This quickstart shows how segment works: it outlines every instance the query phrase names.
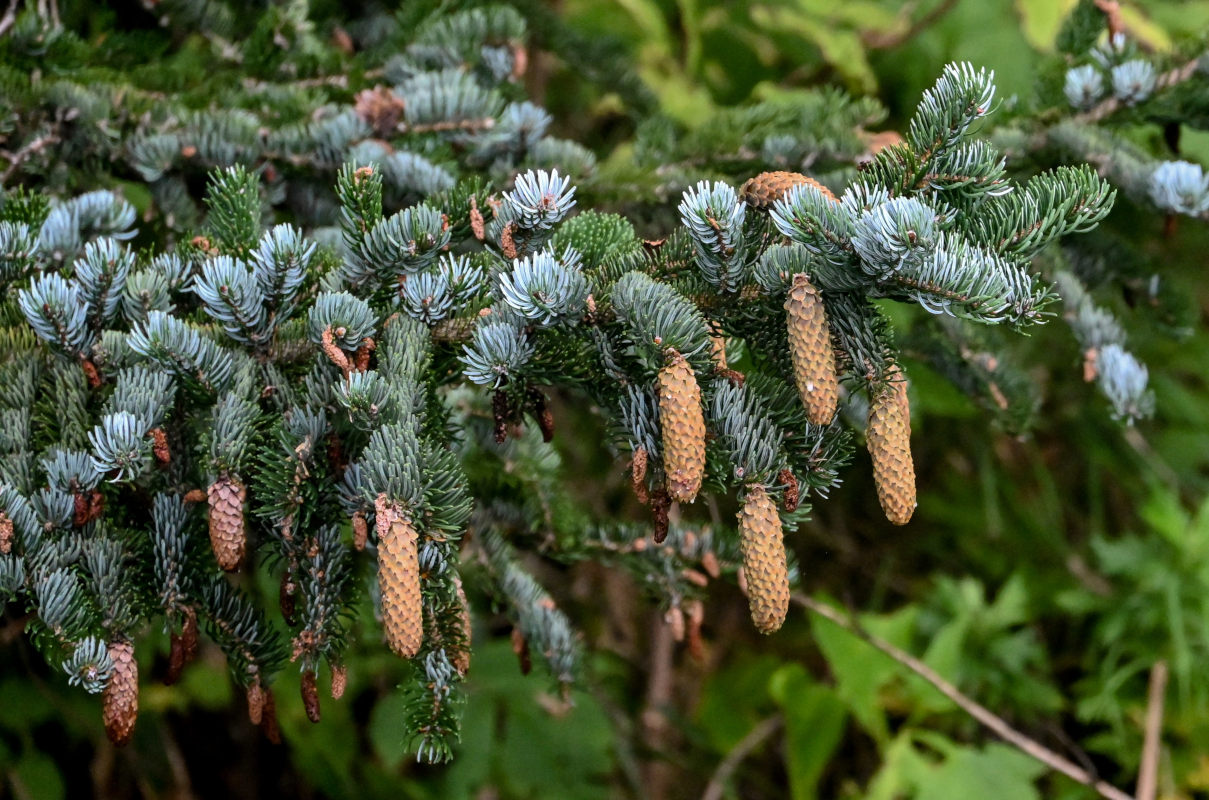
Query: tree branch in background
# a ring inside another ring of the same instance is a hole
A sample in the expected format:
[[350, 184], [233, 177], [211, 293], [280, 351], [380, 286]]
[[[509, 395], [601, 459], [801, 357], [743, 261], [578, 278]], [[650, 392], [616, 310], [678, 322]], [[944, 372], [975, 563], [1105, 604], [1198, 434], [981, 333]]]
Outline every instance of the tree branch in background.
[[1157, 792], [1157, 781], [1161, 731], [1164, 709], [1164, 697], [1168, 676], [1168, 669], [1165, 661], [1159, 661], [1154, 664], [1150, 674], [1147, 710], [1143, 748], [1136, 792], [1136, 800], [1155, 800]]
[[1108, 800], [1133, 800], [1129, 794], [1109, 784], [1057, 753], [1012, 727], [1002, 718], [967, 696], [922, 661], [892, 644], [866, 631], [850, 616], [827, 604], [799, 592], [792, 595], [793, 602], [845, 629], [921, 677], [960, 708], [1003, 740], [1051, 769], [1060, 772], [1076, 782], [1092, 789]]
[[874, 49], [886, 49], [896, 47], [912, 39], [937, 22], [957, 5], [957, 0], [944, 0], [935, 7], [902, 30], [897, 32], [867, 32], [861, 37], [863, 46]]
[[742, 761], [779, 730], [783, 723], [783, 718], [779, 715], [773, 715], [756, 724], [749, 733], [740, 740], [719, 764], [712, 776], [702, 796], [702, 800], [722, 800], [726, 783]]

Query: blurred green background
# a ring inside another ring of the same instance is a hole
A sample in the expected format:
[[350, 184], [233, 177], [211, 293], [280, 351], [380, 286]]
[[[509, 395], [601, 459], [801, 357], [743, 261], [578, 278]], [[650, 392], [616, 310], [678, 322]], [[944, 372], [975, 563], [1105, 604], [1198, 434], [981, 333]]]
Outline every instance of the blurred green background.
[[[550, 798], [701, 797], [723, 758], [752, 735], [762, 735], [722, 785], [722, 796], [748, 798], [1087, 798], [1095, 795], [989, 736], [937, 692], [835, 625], [798, 614], [771, 639], [752, 633], [737, 589], [716, 587], [706, 607], [704, 652], [694, 655], [665, 641], [660, 615], [624, 577], [584, 564], [541, 576], [585, 633], [592, 655], [584, 686], [565, 699], [539, 675], [521, 676], [503, 623], [483, 596], [475, 596], [475, 644], [461, 750], [450, 766], [420, 767], [407, 756], [397, 684], [405, 667], [374, 643], [356, 645], [346, 700], [325, 703], [323, 724], [310, 725], [297, 701], [297, 677], [287, 668], [277, 687], [284, 745], [271, 745], [248, 723], [217, 651], [207, 650], [172, 691], [145, 680], [135, 745], [119, 752], [104, 743], [97, 698], [66, 688], [19, 636], [24, 621], [9, 609], [0, 636], [0, 796], [44, 800], [80, 796], [179, 797]], [[909, 359], [921, 506], [909, 527], [895, 530], [882, 519], [870, 481], [853, 476], [789, 541], [802, 566], [803, 590], [860, 611], [867, 629], [922, 657], [930, 666], [1038, 741], [1127, 788], [1138, 771], [1149, 671], [1159, 659], [1170, 665], [1159, 784], [1162, 799], [1209, 797], [1209, 387], [1209, 339], [1204, 326], [1206, 229], [1191, 219], [1165, 233], [1161, 217], [1115, 215], [1108, 224], [1144, 247], [1187, 306], [1187, 325], [1171, 326], [1162, 314], [1128, 314], [1132, 348], [1149, 365], [1158, 403], [1154, 420], [1122, 428], [1079, 376], [1080, 352], [1062, 325], [1046, 326], [1026, 345], [1045, 399], [1035, 431], [1023, 438], [992, 430], [984, 413], [918, 360]], [[890, 112], [885, 128], [900, 128], [947, 61], [965, 60], [994, 69], [1002, 104], [1029, 103], [1039, 80], [1054, 78], [1054, 37], [1073, 0], [844, 1], [565, 0], [540, 6], [583, 37], [610, 41], [650, 93], [644, 98], [584, 77], [578, 66], [536, 47], [528, 89], [552, 112], [558, 134], [588, 144], [601, 160], [598, 186], [631, 170], [637, 102], [692, 128], [722, 107], [827, 86], [878, 98]], [[1122, 3], [1127, 29], [1145, 50], [1159, 54], [1206, 38], [1209, 0]], [[587, 507], [619, 490], [623, 480], [598, 447], [598, 422], [565, 406], [557, 442], [567, 468], [584, 476], [579, 490]], [[1209, 163], [1209, 136], [1185, 129], [1180, 157]], [[148, 676], [168, 646], [139, 652]], [[1124, 311], [1132, 300], [1123, 292], [1099, 300]], [[867, 458], [860, 452], [849, 476], [867, 475]]]

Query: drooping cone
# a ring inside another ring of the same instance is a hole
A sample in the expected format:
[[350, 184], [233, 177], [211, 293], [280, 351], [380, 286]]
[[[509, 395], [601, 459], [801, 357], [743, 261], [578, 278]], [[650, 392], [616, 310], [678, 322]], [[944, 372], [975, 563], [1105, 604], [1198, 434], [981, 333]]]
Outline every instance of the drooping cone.
[[813, 179], [799, 173], [784, 171], [773, 171], [762, 173], [746, 181], [741, 188], [740, 192], [743, 199], [751, 207], [762, 210], [769, 208], [773, 203], [780, 199], [796, 186], [804, 184], [814, 185], [825, 196], [834, 201], [836, 199], [831, 191]]
[[412, 658], [419, 652], [423, 637], [422, 603], [417, 543], [418, 535], [411, 522], [397, 505], [389, 502], [385, 495], [379, 495], [375, 507], [378, 536], [378, 574], [385, 637], [391, 650], [403, 658]]
[[789, 347], [796, 385], [810, 421], [818, 426], [828, 424], [834, 416], [838, 405], [839, 387], [830, 335], [824, 307], [821, 297], [805, 275], [800, 273], [795, 275], [784, 306], [787, 317], [787, 328]]
[[673, 501], [693, 503], [702, 483], [705, 465], [705, 428], [700, 389], [691, 365], [682, 355], [672, 351], [671, 361], [658, 372], [660, 422], [662, 431], [663, 454], [668, 494]]
[[132, 642], [122, 640], [115, 640], [109, 644], [108, 651], [113, 664], [113, 672], [103, 694], [103, 721], [107, 736], [114, 745], [123, 746], [130, 742], [137, 719], [138, 709], [138, 670]]
[[246, 534], [244, 516], [244, 506], [246, 498], [246, 489], [237, 476], [223, 474], [208, 488], [209, 518], [209, 531], [213, 552], [220, 567], [226, 571], [234, 571], [238, 568], [244, 557], [246, 546]]
[[459, 608], [459, 624], [461, 629], [462, 641], [453, 654], [452, 664], [459, 674], [464, 677], [468, 671], [470, 663], [472, 628], [469, 603], [460, 577], [454, 576], [454, 582]]
[[889, 521], [896, 525], [904, 525], [909, 521], [917, 504], [914, 467], [910, 446], [910, 412], [905, 381], [895, 373], [882, 391], [871, 403], [867, 431], [867, 446], [872, 459], [874, 476], [879, 501]]
[[787, 561], [783, 540], [783, 531], [776, 504], [761, 484], [755, 484], [748, 489], [744, 506], [739, 515], [740, 540], [743, 558], [743, 568], [753, 623], [761, 633], [768, 634], [775, 632], [782, 626], [788, 612], [790, 597]]

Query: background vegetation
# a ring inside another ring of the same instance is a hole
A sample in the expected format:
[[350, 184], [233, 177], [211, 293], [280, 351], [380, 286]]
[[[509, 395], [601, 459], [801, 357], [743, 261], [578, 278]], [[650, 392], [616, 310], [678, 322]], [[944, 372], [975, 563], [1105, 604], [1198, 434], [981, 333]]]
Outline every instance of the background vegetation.
[[[208, 648], [172, 690], [145, 681], [135, 744], [120, 752], [105, 743], [95, 698], [67, 688], [29, 649], [19, 608], [6, 611], [0, 643], [0, 796], [52, 798], [86, 796], [525, 798], [700, 797], [716, 776], [718, 797], [1082, 798], [1095, 796], [988, 734], [932, 687], [831, 622], [795, 610], [782, 632], [765, 639], [752, 632], [738, 589], [715, 582], [705, 603], [703, 641], [692, 647], [674, 642], [661, 610], [628, 575], [588, 563], [568, 568], [531, 564], [585, 634], [589, 662], [583, 681], [564, 698], [542, 675], [522, 676], [501, 614], [471, 585], [475, 648], [461, 748], [449, 766], [417, 766], [404, 749], [400, 662], [374, 642], [358, 643], [345, 701], [325, 703], [323, 724], [311, 725], [297, 702], [279, 704], [283, 744], [270, 744], [250, 725], [218, 651]], [[869, 480], [850, 479], [790, 537], [809, 594], [855, 610], [864, 629], [910, 652], [1018, 729], [1110, 782], [1129, 786], [1138, 774], [1151, 671], [1161, 661], [1170, 669], [1157, 777], [1161, 798], [1209, 797], [1209, 436], [1209, 334], [1202, 322], [1209, 288], [1202, 276], [1209, 238], [1200, 220], [1170, 221], [1125, 202], [1107, 223], [1121, 248], [1160, 273], [1166, 289], [1158, 299], [1126, 280], [1099, 299], [1126, 316], [1132, 350], [1150, 367], [1157, 408], [1152, 419], [1123, 427], [1081, 379], [1081, 350], [1061, 324], [1037, 330], [1020, 358], [1041, 400], [1027, 434], [1008, 423], [989, 430], [990, 413], [932, 371], [924, 342], [907, 341], [920, 504], [912, 524], [899, 530], [884, 521]], [[599, 162], [580, 196], [647, 215], [649, 236], [668, 230], [684, 177], [727, 174], [725, 165], [695, 163], [686, 140], [731, 107], [828, 86], [882, 101], [888, 116], [871, 127], [900, 130], [945, 63], [962, 59], [994, 69], [1004, 107], [1030, 103], [1062, 83], [1056, 37], [1074, 2], [815, 0], [710, 3], [703, 0], [571, 0], [551, 5], [519, 2], [532, 34], [525, 88], [551, 112], [555, 134], [590, 146]], [[247, 59], [218, 71], [208, 66], [223, 37], [167, 25], [136, 4], [63, 4], [64, 25], [108, 58], [93, 68], [136, 72], [146, 59], [169, 58], [163, 82], [203, 98], [229, 90], [229, 81], [272, 73], [276, 65]], [[542, 468], [583, 476], [566, 502], [599, 514], [631, 513], [624, 474], [596, 444], [602, 436], [592, 415], [555, 399], [560, 462]], [[1125, 29], [1144, 53], [1198, 52], [1209, 29], [1209, 1], [1154, 0], [1120, 6]], [[391, 9], [313, 0], [316, 75], [360, 69], [331, 44], [384, 12], [406, 27], [433, 10], [427, 2]], [[1153, 153], [1209, 164], [1209, 138], [1201, 126], [1136, 119], [1121, 125], [1121, 136]], [[683, 168], [657, 170], [643, 163], [661, 126], [682, 130]], [[28, 14], [9, 32], [8, 63], [15, 70], [39, 70], [43, 54], [11, 45], [12, 38], [39, 35]], [[51, 166], [26, 180], [83, 189], [106, 166], [84, 162], [61, 182]], [[137, 175], [107, 177], [143, 212], [154, 199]], [[279, 696], [296, 698], [298, 676], [286, 669]], [[249, 34], [273, 38], [266, 22]], [[148, 647], [145, 675], [158, 668]], [[743, 755], [717, 776], [724, 758]]]

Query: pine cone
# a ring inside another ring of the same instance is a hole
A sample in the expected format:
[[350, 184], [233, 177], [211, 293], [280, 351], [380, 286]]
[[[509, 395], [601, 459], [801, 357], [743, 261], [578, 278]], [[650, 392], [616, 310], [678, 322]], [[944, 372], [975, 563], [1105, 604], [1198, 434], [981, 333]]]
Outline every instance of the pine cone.
[[115, 746], [124, 746], [130, 741], [137, 720], [138, 708], [138, 668], [134, 656], [133, 643], [123, 640], [115, 640], [109, 644], [109, 655], [113, 663], [113, 672], [103, 694], [103, 720], [107, 736]]
[[300, 684], [300, 691], [307, 718], [313, 723], [318, 723], [321, 718], [320, 705], [317, 684], [317, 677], [314, 670], [305, 670], [302, 674]]
[[905, 381], [896, 372], [872, 403], [869, 412], [867, 432], [867, 447], [871, 455], [875, 482], [880, 503], [888, 519], [895, 525], [904, 525], [909, 521], [917, 504], [914, 469], [910, 445], [910, 413]]
[[347, 687], [348, 673], [347, 666], [343, 664], [336, 664], [331, 666], [331, 695], [333, 699], [337, 700], [341, 699], [345, 692]]
[[658, 372], [660, 421], [662, 433], [664, 467], [667, 478], [667, 491], [672, 500], [689, 503], [693, 502], [702, 484], [705, 465], [705, 428], [700, 389], [691, 365], [682, 355], [672, 351], [672, 359]]
[[763, 172], [743, 183], [740, 193], [742, 197], [751, 207], [762, 210], [767, 209], [784, 196], [795, 186], [806, 184], [814, 185], [829, 199], [838, 202], [831, 191], [813, 179], [799, 173], [784, 171]]
[[822, 298], [804, 274], [795, 274], [784, 306], [787, 316], [787, 328], [790, 353], [794, 371], [795, 382], [810, 421], [817, 425], [827, 425], [834, 417], [838, 404], [839, 390], [834, 353]]
[[412, 658], [419, 652], [423, 635], [422, 604], [417, 544], [418, 535], [411, 522], [396, 505], [389, 503], [384, 495], [379, 495], [376, 505], [376, 514], [378, 533], [378, 572], [384, 631], [390, 649], [403, 658]]
[[781, 627], [787, 615], [790, 598], [787, 562], [783, 539], [783, 532], [776, 504], [762, 485], [756, 484], [748, 489], [744, 506], [739, 515], [740, 538], [750, 611], [756, 628], [763, 634], [773, 633]]
[[224, 474], [208, 488], [209, 516], [209, 531], [213, 551], [219, 566], [226, 571], [233, 571], [239, 568], [244, 556], [246, 547], [246, 537], [244, 517], [244, 505], [246, 498], [246, 489], [236, 476]]

